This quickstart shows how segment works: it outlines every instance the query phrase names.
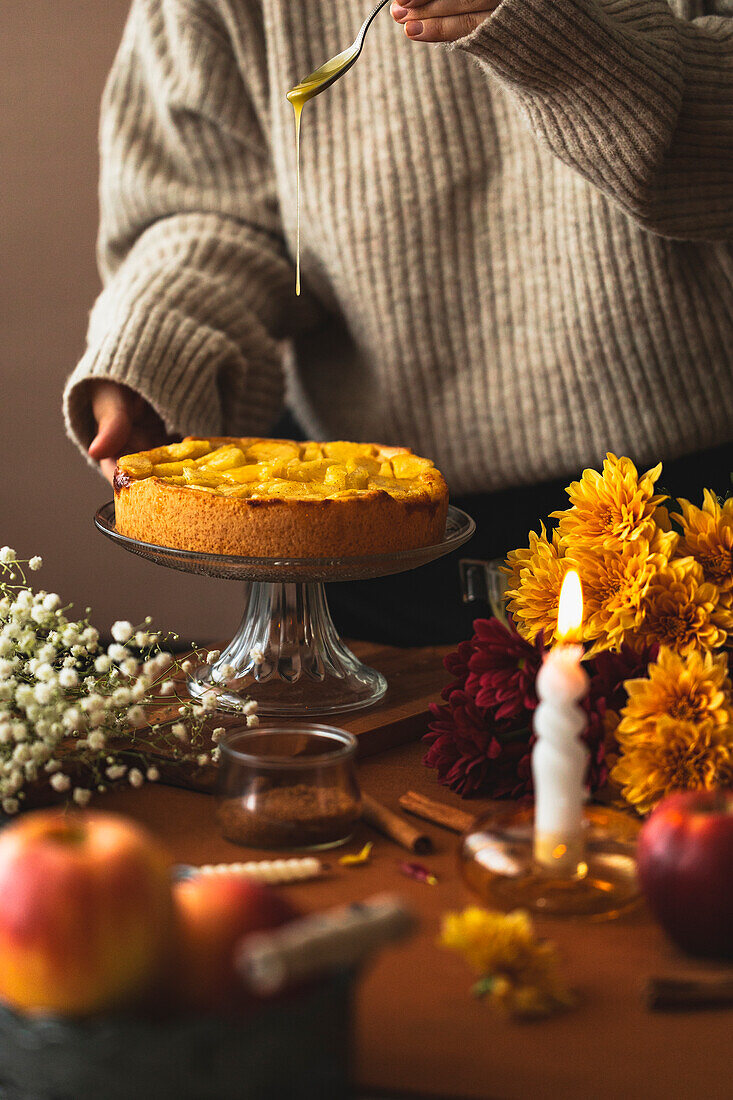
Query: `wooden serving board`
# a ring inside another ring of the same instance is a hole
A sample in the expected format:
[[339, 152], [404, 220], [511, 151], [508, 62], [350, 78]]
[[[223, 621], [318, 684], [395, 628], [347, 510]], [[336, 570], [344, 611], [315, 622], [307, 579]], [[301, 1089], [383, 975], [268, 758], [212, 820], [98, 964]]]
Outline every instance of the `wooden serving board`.
[[[439, 701], [441, 689], [450, 679], [441, 662], [452, 647], [433, 647], [406, 649], [359, 642], [350, 644], [354, 653], [363, 661], [383, 673], [389, 682], [385, 698], [373, 707], [351, 713], [325, 716], [324, 721], [353, 733], [358, 738], [360, 758], [371, 756], [408, 742], [417, 740], [427, 732], [430, 703]], [[149, 751], [144, 752], [145, 760], [159, 768], [161, 783], [211, 794], [216, 786], [216, 766], [174, 763], [166, 753]], [[45, 805], [60, 800], [45, 780], [28, 793], [27, 806]], [[209, 722], [210, 727], [232, 728], [242, 724], [242, 717], [217, 712]], [[156, 722], [179, 721], [177, 706], [156, 711]], [[130, 766], [140, 767], [140, 748], [130, 755]], [[119, 741], [115, 746], [117, 754], [125, 759], [125, 744]], [[274, 719], [282, 725], [296, 724], [300, 719]], [[83, 786], [87, 777], [80, 770], [77, 781]], [[318, 715], [308, 715], [303, 721], [318, 721]]]

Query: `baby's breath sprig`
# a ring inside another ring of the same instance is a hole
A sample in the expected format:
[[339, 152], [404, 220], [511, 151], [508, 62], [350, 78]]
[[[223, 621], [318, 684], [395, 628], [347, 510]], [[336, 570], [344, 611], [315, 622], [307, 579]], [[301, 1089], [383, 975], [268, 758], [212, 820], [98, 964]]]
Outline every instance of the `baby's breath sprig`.
[[[164, 752], [173, 762], [203, 765], [216, 762], [222, 729], [206, 734], [206, 721], [217, 708], [217, 694], [210, 690], [196, 703], [183, 693], [175, 675], [192, 671], [191, 659], [178, 660], [167, 647], [177, 636], [153, 631], [149, 617], [139, 626], [120, 620], [111, 625], [112, 642], [105, 648], [89, 619], [70, 620], [71, 605], [64, 606], [58, 594], [35, 590], [28, 584], [27, 573], [42, 568], [41, 556], [21, 560], [10, 546], [0, 547], [0, 805], [6, 814], [17, 813], [30, 785], [45, 777], [54, 790], [82, 807], [111, 783], [128, 782], [133, 788], [160, 779], [159, 769], [145, 757], [147, 753]], [[256, 702], [248, 700], [241, 705], [248, 724], [256, 725]], [[207, 660], [207, 655], [194, 647], [195, 655]], [[156, 718], [156, 708], [167, 709]], [[209, 653], [210, 662], [219, 654]]]

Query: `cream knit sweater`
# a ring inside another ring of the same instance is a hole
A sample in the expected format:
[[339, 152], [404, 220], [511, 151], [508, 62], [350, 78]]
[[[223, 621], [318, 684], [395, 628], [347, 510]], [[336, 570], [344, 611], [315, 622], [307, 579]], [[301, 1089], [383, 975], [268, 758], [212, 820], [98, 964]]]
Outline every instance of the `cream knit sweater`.
[[64, 401], [69, 432], [84, 446], [94, 434], [86, 380], [104, 376], [125, 383], [148, 399], [172, 431], [203, 434], [267, 434], [287, 397], [311, 437], [400, 442], [434, 458], [456, 493], [478, 492], [575, 473], [610, 449], [650, 462], [733, 439], [733, 1], [729, 0], [506, 0], [478, 30], [449, 49], [410, 42], [385, 12], [377, 19], [353, 71], [306, 107], [303, 118], [302, 194], [303, 296], [294, 298], [295, 168], [293, 113], [284, 93], [301, 77], [352, 41], [370, 0], [136, 0], [103, 101], [100, 258], [105, 287], [91, 315], [87, 351], [68, 382]]

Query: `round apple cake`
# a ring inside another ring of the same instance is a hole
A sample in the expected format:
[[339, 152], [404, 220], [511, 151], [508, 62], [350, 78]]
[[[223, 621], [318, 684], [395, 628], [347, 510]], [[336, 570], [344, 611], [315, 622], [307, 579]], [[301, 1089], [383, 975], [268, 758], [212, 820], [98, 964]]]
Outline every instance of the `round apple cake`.
[[381, 554], [435, 544], [444, 537], [449, 495], [445, 480], [430, 460], [414, 455], [409, 449], [343, 441], [321, 443], [259, 438], [218, 437], [209, 439], [192, 438], [120, 458], [114, 476], [116, 527], [121, 534], [149, 543], [185, 550], [251, 557], [319, 558]]

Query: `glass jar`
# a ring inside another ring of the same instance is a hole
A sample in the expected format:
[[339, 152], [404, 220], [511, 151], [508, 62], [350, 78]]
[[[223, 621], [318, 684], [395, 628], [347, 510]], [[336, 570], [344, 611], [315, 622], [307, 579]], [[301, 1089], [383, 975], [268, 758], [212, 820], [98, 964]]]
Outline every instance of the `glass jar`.
[[300, 724], [289, 726], [262, 726], [256, 729], [234, 729], [220, 741], [221, 752], [217, 816], [223, 836], [237, 844], [264, 849], [320, 850], [343, 844], [349, 840], [361, 811], [360, 794], [355, 773], [356, 738], [344, 730], [321, 724]]

